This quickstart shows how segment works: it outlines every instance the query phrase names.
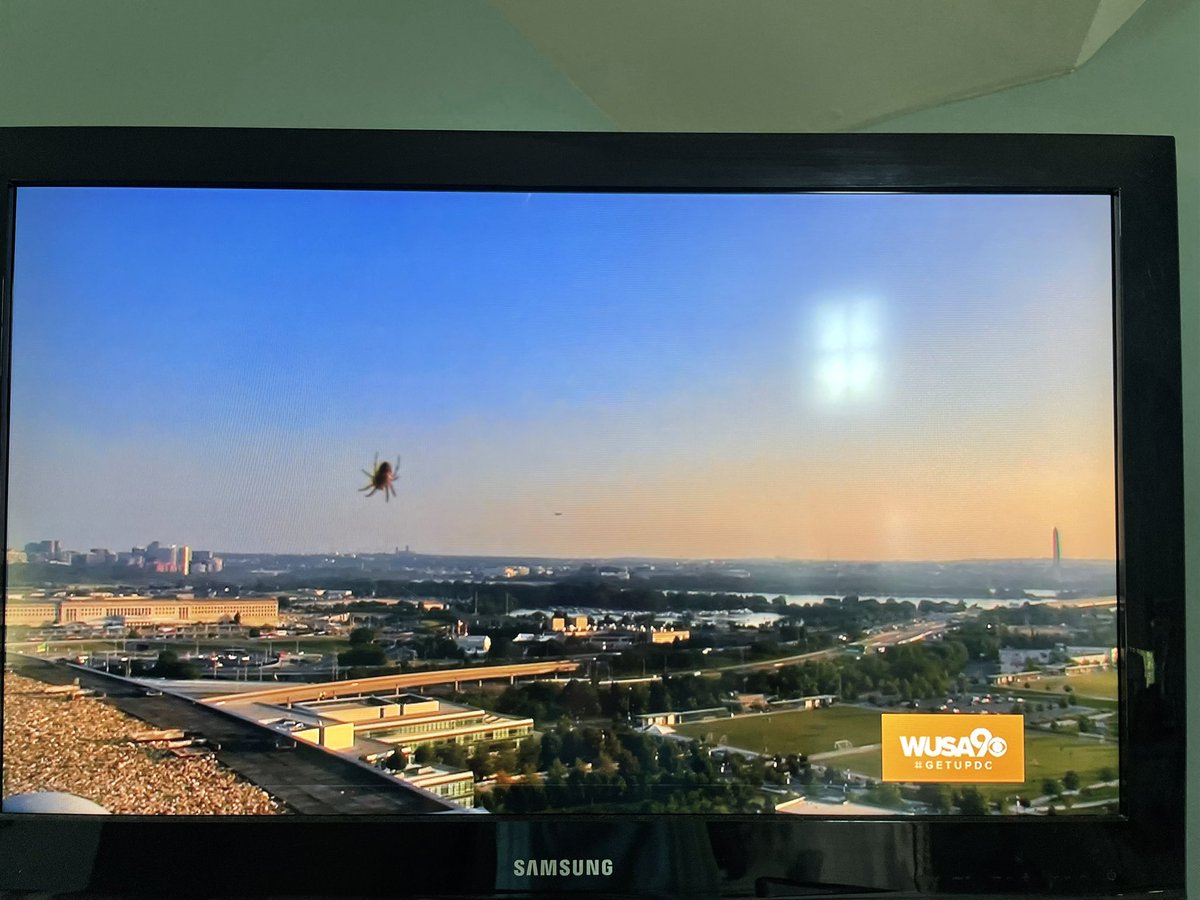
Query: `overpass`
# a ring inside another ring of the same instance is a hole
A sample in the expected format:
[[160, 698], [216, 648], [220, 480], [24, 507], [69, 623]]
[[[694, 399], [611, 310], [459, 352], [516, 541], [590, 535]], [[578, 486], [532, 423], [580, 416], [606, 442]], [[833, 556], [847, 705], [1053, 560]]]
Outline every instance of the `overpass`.
[[419, 691], [428, 686], [501, 679], [512, 681], [519, 677], [572, 673], [580, 667], [578, 662], [562, 660], [553, 661], [424, 671], [340, 681], [291, 685], [256, 691], [246, 691], [207, 697], [202, 702], [211, 705], [221, 705], [228, 701], [274, 703], [300, 702], [391, 691], [398, 693], [405, 690]]

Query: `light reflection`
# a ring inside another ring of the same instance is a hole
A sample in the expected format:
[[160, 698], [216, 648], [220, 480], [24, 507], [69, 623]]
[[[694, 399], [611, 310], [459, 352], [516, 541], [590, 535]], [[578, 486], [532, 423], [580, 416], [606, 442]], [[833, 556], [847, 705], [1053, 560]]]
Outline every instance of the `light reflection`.
[[814, 372], [820, 395], [828, 403], [842, 403], [866, 399], [875, 393], [883, 374], [881, 350], [882, 338], [882, 321], [875, 302], [868, 300], [856, 300], [820, 308], [816, 314]]

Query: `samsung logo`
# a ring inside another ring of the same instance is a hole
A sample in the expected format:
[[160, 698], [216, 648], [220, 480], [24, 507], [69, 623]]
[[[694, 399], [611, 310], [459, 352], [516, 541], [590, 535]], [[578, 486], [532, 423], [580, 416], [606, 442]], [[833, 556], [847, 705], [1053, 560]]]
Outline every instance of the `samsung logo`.
[[517, 877], [544, 876], [611, 876], [613, 872], [613, 863], [611, 859], [594, 859], [516, 859], [513, 864], [513, 875]]

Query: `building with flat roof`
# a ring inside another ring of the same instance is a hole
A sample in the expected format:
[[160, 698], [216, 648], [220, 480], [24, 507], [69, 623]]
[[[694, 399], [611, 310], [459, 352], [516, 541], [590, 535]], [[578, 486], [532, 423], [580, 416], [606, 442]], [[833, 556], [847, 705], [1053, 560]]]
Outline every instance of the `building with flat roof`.
[[[291, 702], [257, 698], [249, 693], [243, 700], [234, 695], [222, 699], [222, 709], [272, 728], [297, 740], [380, 767], [397, 749], [411, 759], [418, 746], [450, 743], [465, 746], [470, 753], [481, 747], [489, 751], [514, 746], [533, 732], [533, 719], [503, 715], [410, 692], [392, 692]], [[411, 763], [393, 775], [463, 806], [474, 807], [474, 776], [471, 771], [440, 765]]]
[[647, 638], [652, 644], [670, 644], [678, 642], [687, 642], [690, 638], [690, 631], [686, 629], [676, 629], [674, 630], [664, 629], [662, 630], [651, 630], [646, 632]]
[[45, 626], [77, 623], [102, 625], [116, 621], [127, 626], [147, 626], [192, 623], [238, 623], [250, 626], [278, 622], [278, 602], [276, 598], [227, 598], [205, 599], [126, 597], [102, 597], [54, 599], [33, 602], [23, 601], [11, 602], [5, 605], [5, 624], [13, 625]]
[[472, 771], [434, 763], [420, 764], [413, 763], [402, 770], [392, 771], [393, 776], [467, 808], [475, 808], [474, 775]]
[[35, 627], [55, 623], [58, 617], [58, 603], [51, 601], [19, 601], [9, 600], [5, 605], [4, 621], [7, 626], [30, 626]]
[[462, 635], [454, 638], [456, 646], [468, 656], [475, 658], [487, 655], [491, 647], [491, 638], [487, 635]]

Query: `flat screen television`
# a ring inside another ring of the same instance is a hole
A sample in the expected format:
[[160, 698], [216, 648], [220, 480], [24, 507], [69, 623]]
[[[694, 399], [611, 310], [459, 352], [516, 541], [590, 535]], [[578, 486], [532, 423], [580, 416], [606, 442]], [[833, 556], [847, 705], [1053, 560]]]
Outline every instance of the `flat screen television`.
[[1174, 151], [1170, 138], [1042, 135], [689, 135], [64, 128], [0, 130], [5, 571], [0, 889], [107, 894], [807, 896], [817, 894], [1110, 894], [1183, 889], [1184, 702], [1180, 345]]

